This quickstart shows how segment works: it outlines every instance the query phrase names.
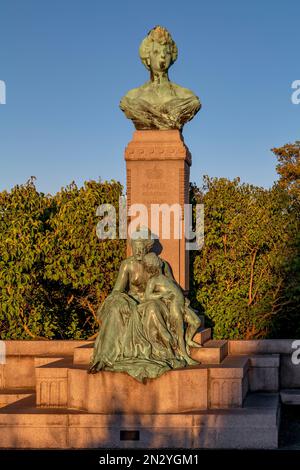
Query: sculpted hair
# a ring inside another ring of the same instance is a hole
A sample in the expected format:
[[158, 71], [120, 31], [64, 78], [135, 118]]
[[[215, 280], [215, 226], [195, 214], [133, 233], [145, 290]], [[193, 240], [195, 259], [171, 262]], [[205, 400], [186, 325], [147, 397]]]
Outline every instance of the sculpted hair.
[[159, 274], [160, 270], [162, 267], [162, 262], [158, 256], [153, 252], [150, 252], [144, 256], [143, 263], [147, 272], [148, 272], [155, 275]]
[[149, 55], [153, 42], [157, 42], [161, 44], [169, 44], [171, 51], [171, 65], [177, 60], [178, 50], [176, 44], [167, 29], [161, 26], [155, 26], [148, 34], [141, 44], [139, 50], [140, 57], [144, 65], [149, 69]]

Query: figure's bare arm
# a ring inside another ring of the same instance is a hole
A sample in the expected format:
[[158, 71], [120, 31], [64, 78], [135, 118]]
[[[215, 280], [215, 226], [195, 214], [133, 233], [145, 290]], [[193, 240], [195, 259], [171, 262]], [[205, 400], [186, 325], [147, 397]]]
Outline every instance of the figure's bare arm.
[[153, 293], [154, 287], [154, 280], [153, 278], [148, 280], [145, 291], [145, 299], [148, 301]]
[[129, 280], [129, 276], [128, 261], [126, 260], [121, 263], [117, 279], [114, 287], [112, 293], [119, 292], [125, 292], [128, 285]]
[[150, 294], [147, 298], [146, 296], [146, 300], [153, 300], [160, 299], [164, 296], [160, 293], [154, 293]]
[[154, 293], [154, 290], [156, 282], [154, 278], [151, 278], [148, 282], [145, 291], [145, 299], [148, 300], [153, 300], [161, 298], [161, 294], [159, 293]]

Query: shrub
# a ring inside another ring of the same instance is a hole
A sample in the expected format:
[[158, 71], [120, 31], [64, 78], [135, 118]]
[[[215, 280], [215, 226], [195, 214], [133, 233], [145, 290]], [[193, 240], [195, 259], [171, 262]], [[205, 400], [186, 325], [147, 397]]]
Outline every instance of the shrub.
[[116, 182], [86, 182], [82, 188], [72, 184], [52, 197], [36, 191], [33, 178], [24, 185], [17, 186], [9, 192], [5, 191], [0, 194], [0, 320], [1, 324], [0, 335], [1, 339], [49, 339], [86, 338], [95, 333], [98, 327], [95, 313], [98, 305], [108, 294], [112, 287], [121, 261], [125, 255], [125, 242], [121, 240], [99, 240], [96, 235], [96, 208], [103, 203], [110, 203], [117, 207], [119, 198], [122, 192], [122, 186]]

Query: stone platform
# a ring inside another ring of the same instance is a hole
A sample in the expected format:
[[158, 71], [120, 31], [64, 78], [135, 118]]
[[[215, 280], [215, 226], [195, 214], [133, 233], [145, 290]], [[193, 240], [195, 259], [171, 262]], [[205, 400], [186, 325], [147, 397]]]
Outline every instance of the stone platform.
[[120, 413], [133, 414], [156, 413], [180, 413], [190, 412], [212, 408], [229, 408], [241, 406], [248, 390], [248, 358], [227, 357], [221, 365], [205, 365], [193, 366], [168, 372], [158, 379], [148, 380], [146, 384], [139, 383], [126, 373], [103, 372], [93, 375], [87, 374], [87, 367], [74, 365], [64, 359], [52, 362], [36, 368], [37, 405], [44, 407], [65, 407], [99, 413]]
[[[279, 393], [283, 382], [289, 391], [282, 367], [282, 353], [285, 362], [290, 342], [275, 344], [268, 342], [216, 341], [210, 339], [210, 329], [202, 329], [195, 338], [202, 347], [193, 349], [192, 355], [202, 362], [198, 365], [167, 372], [157, 380], [148, 380], [146, 384], [139, 383], [124, 373], [102, 372], [95, 375], [87, 375], [87, 366], [90, 360], [93, 344], [86, 341], [7, 341], [7, 363], [0, 366], [0, 446], [10, 448], [61, 448], [130, 447], [243, 448], [276, 448], [280, 418], [280, 402]], [[300, 385], [300, 371], [298, 367], [291, 383], [294, 389], [298, 379]]]
[[58, 449], [101, 448], [251, 448], [277, 448], [279, 417], [278, 411], [279, 407], [277, 394], [254, 394], [247, 397], [243, 408], [237, 408], [230, 410], [212, 410], [189, 413], [155, 414], [136, 415], [132, 414], [111, 414], [87, 413], [73, 410], [36, 408], [35, 403], [35, 397], [34, 393], [29, 397], [25, 397], [14, 403], [3, 407], [0, 414], [0, 442], [2, 448], [43, 448]]

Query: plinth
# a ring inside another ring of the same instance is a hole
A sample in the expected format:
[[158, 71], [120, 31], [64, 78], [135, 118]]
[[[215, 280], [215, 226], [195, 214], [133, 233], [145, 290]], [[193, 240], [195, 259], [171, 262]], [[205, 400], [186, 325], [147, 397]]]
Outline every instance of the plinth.
[[[144, 131], [135, 131], [132, 140], [128, 145], [125, 152], [127, 183], [127, 203], [128, 209], [134, 204], [141, 204], [147, 207], [149, 228], [157, 227], [154, 233], [158, 236], [162, 252], [158, 254], [171, 265], [175, 279], [180, 284], [184, 291], [189, 291], [189, 257], [186, 249], [185, 232], [184, 228], [185, 224], [184, 205], [189, 203], [189, 177], [191, 162], [191, 155], [184, 142], [181, 132], [177, 130], [146, 130]], [[157, 223], [153, 221], [155, 213], [161, 213]], [[128, 242], [128, 254], [131, 254], [130, 246]]]

